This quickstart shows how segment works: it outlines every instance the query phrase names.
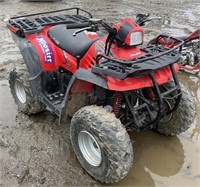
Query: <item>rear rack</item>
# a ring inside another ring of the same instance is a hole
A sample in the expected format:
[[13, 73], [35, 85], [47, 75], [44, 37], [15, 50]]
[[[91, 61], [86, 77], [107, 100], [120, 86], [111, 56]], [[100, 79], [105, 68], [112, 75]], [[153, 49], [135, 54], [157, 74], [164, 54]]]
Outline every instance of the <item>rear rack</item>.
[[172, 49], [170, 49], [160, 45], [151, 45], [141, 49], [143, 51], [146, 53], [145, 55], [135, 59], [129, 60], [120, 60], [106, 56], [106, 55], [101, 54], [97, 56], [97, 64], [92, 67], [92, 72], [95, 73], [101, 74], [114, 77], [121, 79], [125, 79], [127, 77], [136, 77], [143, 76], [149, 74], [150, 74], [154, 71], [170, 65], [178, 62], [181, 56], [180, 51], [182, 49], [178, 50], [176, 49], [179, 48], [183, 45], [183, 41], [181, 43]]
[[[24, 16], [13, 17], [9, 20], [8, 27], [12, 27], [10, 29], [14, 32], [19, 34], [23, 36], [25, 34], [33, 34], [37, 32], [41, 32], [43, 27], [46, 26], [51, 25], [64, 24], [81, 23], [88, 22], [91, 17], [92, 19], [92, 15], [88, 12], [82, 9], [78, 8], [67, 8], [69, 9], [55, 10], [57, 11], [44, 12], [33, 14], [24, 15]], [[75, 11], [75, 14], [71, 14], [53, 15], [51, 16], [49, 15], [55, 13], [60, 12], [65, 12], [67, 11]], [[85, 13], [87, 16], [88, 17], [79, 14], [81, 13]]]

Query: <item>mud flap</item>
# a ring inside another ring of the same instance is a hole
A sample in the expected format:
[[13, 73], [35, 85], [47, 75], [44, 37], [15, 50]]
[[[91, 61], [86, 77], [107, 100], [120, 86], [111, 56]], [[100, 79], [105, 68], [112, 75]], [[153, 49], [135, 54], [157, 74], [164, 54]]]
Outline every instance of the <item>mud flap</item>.
[[[81, 92], [81, 90], [77, 90], [76, 92], [73, 91], [77, 84], [77, 81], [79, 81], [78, 85], [82, 84], [81, 88], [82, 87], [84, 87], [84, 85], [88, 85], [84, 88], [87, 89], [87, 86], [91, 85], [92, 86], [93, 84], [101, 87], [108, 90], [107, 81], [106, 79], [91, 72], [87, 70], [80, 68], [74, 74], [70, 80], [67, 90], [66, 90], [64, 99], [62, 103], [61, 111], [59, 117], [59, 125], [61, 125], [61, 123], [66, 122], [66, 121], [68, 117], [73, 115], [77, 110], [86, 105], [88, 96], [88, 92]], [[72, 94], [73, 92], [73, 96], [71, 96]]]

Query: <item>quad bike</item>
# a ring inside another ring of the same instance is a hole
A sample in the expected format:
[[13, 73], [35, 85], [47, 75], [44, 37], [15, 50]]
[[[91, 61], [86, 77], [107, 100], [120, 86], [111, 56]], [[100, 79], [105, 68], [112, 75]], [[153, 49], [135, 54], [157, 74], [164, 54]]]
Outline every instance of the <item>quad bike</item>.
[[26, 114], [34, 114], [42, 111], [46, 108], [59, 116], [60, 123], [66, 123], [66, 118], [71, 119], [70, 132], [72, 146], [77, 157], [81, 164], [89, 174], [99, 181], [107, 183], [115, 183], [126, 176], [132, 165], [134, 155], [130, 138], [127, 131], [133, 129], [139, 131], [150, 128], [159, 133], [167, 135], [176, 135], [185, 131], [190, 127], [195, 115], [195, 104], [192, 96], [188, 89], [179, 82], [176, 73], [179, 68], [177, 64], [181, 60], [181, 55], [178, 49], [185, 43], [177, 38], [173, 38], [180, 43], [171, 49], [161, 46], [153, 45], [142, 48], [138, 47], [143, 43], [143, 30], [139, 25], [144, 24], [141, 15], [137, 16], [136, 23], [130, 17], [111, 27], [103, 20], [93, 19], [91, 13], [79, 8], [61, 10], [16, 17], [9, 19], [8, 27], [23, 56], [25, 64], [16, 68], [10, 72], [9, 82], [11, 91], [20, 111]]
[[[181, 55], [182, 53], [182, 59], [179, 63], [180, 69], [184, 71], [192, 73], [196, 73], [200, 71], [200, 28], [197, 29], [189, 34], [190, 35], [180, 36], [176, 36], [176, 38], [177, 38], [184, 41], [184, 45], [182, 46], [182, 50]], [[172, 48], [181, 43], [178, 41], [173, 39], [175, 38], [170, 35], [170, 34], [165, 33], [151, 40], [148, 44], [149, 45], [155, 44], [159, 44], [168, 48]], [[146, 19], [148, 19], [148, 16], [146, 16]]]

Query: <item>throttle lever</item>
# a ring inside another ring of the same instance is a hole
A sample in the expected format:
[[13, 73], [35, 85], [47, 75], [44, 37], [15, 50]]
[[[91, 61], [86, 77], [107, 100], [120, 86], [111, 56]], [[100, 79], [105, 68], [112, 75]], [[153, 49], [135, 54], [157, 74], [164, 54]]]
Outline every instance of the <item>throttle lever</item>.
[[138, 14], [135, 19], [135, 23], [140, 26], [144, 26], [146, 22], [154, 20], [161, 20], [161, 17], [150, 17], [149, 18], [150, 14]]
[[73, 33], [74, 38], [77, 34], [86, 30], [97, 30], [98, 23], [99, 24], [103, 23], [102, 22], [102, 20], [100, 19], [96, 19], [93, 18], [89, 19], [89, 25], [92, 25], [88, 27], [86, 27], [79, 29]]
[[91, 30], [93, 28], [91, 27], [87, 27], [79, 29], [73, 33], [74, 38], [77, 34], [86, 30]]

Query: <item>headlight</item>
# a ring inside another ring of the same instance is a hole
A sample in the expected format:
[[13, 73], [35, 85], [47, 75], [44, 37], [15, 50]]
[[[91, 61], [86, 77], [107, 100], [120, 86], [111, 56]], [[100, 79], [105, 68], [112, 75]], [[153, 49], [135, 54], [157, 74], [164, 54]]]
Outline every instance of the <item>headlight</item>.
[[115, 38], [117, 43], [122, 46], [134, 46], [132, 47], [139, 45], [143, 43], [143, 39], [144, 35], [143, 30], [142, 28], [135, 24], [132, 18], [127, 18], [123, 20], [119, 23], [119, 24], [114, 27], [115, 28], [117, 32]]
[[134, 46], [139, 45], [143, 43], [143, 33], [141, 32], [132, 32], [130, 35], [130, 46]]

